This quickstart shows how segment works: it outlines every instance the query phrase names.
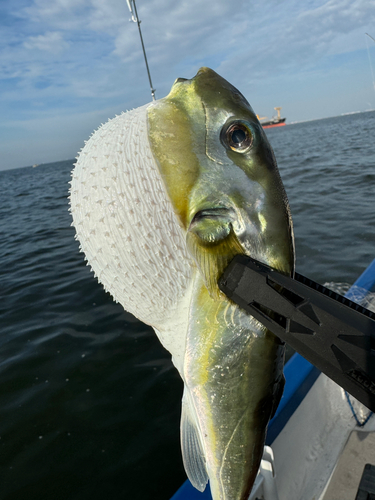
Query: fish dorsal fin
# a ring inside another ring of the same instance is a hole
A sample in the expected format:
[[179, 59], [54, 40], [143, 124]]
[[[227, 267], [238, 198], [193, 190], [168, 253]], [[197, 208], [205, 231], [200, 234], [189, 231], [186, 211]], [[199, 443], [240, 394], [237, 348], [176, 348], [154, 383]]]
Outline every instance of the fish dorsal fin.
[[182, 402], [181, 431], [181, 444], [184, 467], [188, 477], [193, 486], [200, 491], [203, 492], [208, 481], [208, 477], [205, 464], [205, 457], [193, 411], [194, 411], [191, 407], [190, 399], [187, 394], [187, 390], [185, 387]]

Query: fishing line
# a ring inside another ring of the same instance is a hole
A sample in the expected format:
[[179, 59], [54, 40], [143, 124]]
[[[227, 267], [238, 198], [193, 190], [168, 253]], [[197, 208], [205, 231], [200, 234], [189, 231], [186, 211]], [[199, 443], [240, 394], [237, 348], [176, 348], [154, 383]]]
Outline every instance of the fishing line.
[[131, 22], [137, 23], [139, 32], [140, 39], [144, 57], [147, 72], [150, 86], [151, 94], [153, 101], [157, 100], [156, 99], [155, 94], [155, 90], [152, 83], [146, 52], [143, 40], [142, 32], [140, 27], [141, 21], [138, 16], [135, 0], [127, 0], [128, 7], [130, 11], [131, 15]]

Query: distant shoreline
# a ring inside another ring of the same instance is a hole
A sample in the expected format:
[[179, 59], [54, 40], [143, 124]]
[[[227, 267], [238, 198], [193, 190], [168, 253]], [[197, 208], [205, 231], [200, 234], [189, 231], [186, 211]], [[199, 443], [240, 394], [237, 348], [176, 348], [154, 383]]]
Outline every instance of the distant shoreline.
[[[337, 118], [365, 113], [375, 112], [375, 109], [370, 109], [363, 111], [358, 111], [348, 112], [337, 115], [321, 118], [317, 118], [305, 120], [295, 121], [286, 123], [286, 127], [294, 125], [330, 119]], [[53, 161], [38, 163], [37, 168], [57, 163], [70, 162], [74, 163], [76, 161], [75, 157], [70, 159], [64, 160]], [[15, 170], [23, 168], [32, 168], [33, 164], [25, 166], [19, 167], [15, 167], [0, 169], [0, 172], [4, 171]], [[274, 129], [270, 128], [272, 129], [267, 129], [267, 132]]]
[[359, 111], [354, 111], [350, 112], [342, 113], [339, 115], [335, 115], [322, 118], [317, 118], [305, 120], [295, 121], [287, 123], [287, 125], [291, 125], [305, 123], [315, 121], [337, 118], [345, 116], [359, 114], [371, 112], [375, 112], [375, 109], [367, 109], [369, 110]]

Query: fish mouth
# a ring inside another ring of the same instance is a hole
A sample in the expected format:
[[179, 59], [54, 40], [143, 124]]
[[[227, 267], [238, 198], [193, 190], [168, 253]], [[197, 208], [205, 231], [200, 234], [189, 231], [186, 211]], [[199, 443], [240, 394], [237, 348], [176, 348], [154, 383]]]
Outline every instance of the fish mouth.
[[177, 84], [187, 82], [185, 81], [190, 81], [189, 79], [180, 77], [176, 79], [173, 84], [172, 87]]
[[202, 209], [196, 212], [191, 221], [189, 227], [189, 231], [195, 229], [193, 228], [206, 220], [219, 221], [226, 223], [233, 222], [235, 218], [234, 210], [230, 208], [222, 207], [214, 207], [212, 208]]
[[195, 262], [203, 280], [205, 286], [212, 299], [217, 300], [222, 300], [221, 292], [218, 286], [218, 281], [224, 270], [235, 255], [244, 253], [244, 250], [235, 233], [233, 226], [237, 218], [235, 209], [220, 206], [199, 209], [192, 218], [186, 237], [187, 249]]
[[233, 224], [236, 220], [236, 213], [233, 208], [219, 207], [215, 207], [211, 208], [204, 208], [196, 212], [192, 219], [188, 229], [188, 234], [194, 234], [200, 241], [203, 245], [212, 244], [216, 244], [227, 238], [233, 231]]

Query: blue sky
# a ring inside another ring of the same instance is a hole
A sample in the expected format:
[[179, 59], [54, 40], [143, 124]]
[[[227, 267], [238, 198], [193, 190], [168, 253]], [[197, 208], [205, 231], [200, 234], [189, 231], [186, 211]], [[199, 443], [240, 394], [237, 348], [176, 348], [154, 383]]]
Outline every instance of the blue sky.
[[[137, 6], [157, 98], [165, 97], [176, 77], [192, 78], [201, 66], [209, 66], [238, 88], [261, 116], [273, 116], [275, 106], [281, 106], [288, 123], [319, 118], [375, 108], [375, 91], [370, 63], [375, 74], [375, 44], [365, 33], [375, 36], [375, 2], [371, 0], [211, 0], [137, 0]], [[136, 24], [129, 22], [130, 14], [125, 0], [0, 0], [0, 170], [73, 158], [94, 129], [120, 112], [147, 103], [151, 98]]]

